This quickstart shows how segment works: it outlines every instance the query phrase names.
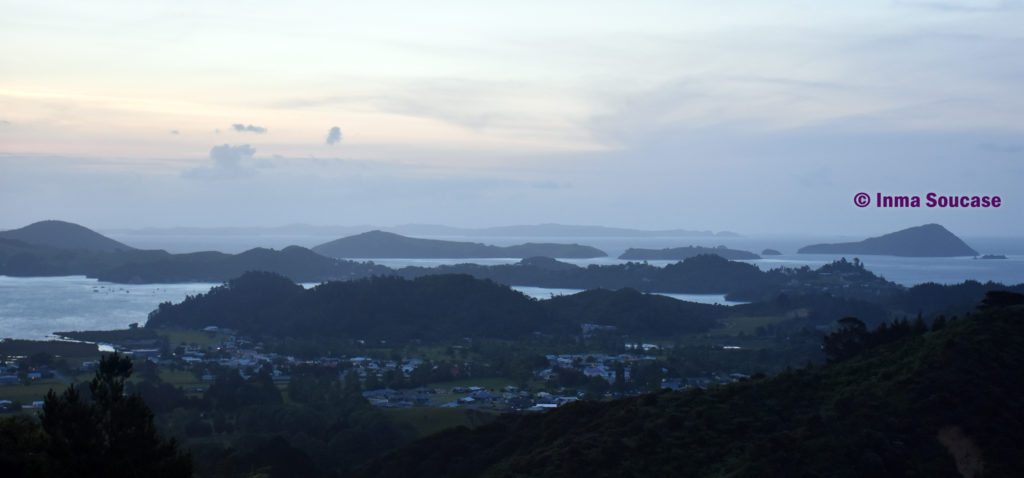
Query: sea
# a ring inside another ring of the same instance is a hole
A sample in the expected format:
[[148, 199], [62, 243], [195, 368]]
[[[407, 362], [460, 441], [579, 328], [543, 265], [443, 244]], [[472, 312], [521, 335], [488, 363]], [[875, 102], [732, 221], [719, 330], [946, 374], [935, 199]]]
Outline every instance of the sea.
[[[0, 276], [0, 338], [35, 339], [51, 339], [57, 331], [88, 330], [124, 329], [132, 323], [145, 324], [149, 313], [163, 302], [179, 302], [188, 296], [205, 292], [219, 284], [203, 283], [133, 285], [105, 283], [81, 276], [30, 278]], [[610, 257], [582, 260], [565, 260], [581, 266], [625, 263], [615, 258], [630, 247], [655, 248], [689, 246], [723, 246], [759, 253], [766, 248], [776, 249], [783, 254], [746, 261], [764, 270], [782, 267], [818, 267], [843, 256], [795, 254], [798, 248], [808, 244], [857, 240], [849, 237], [806, 237], [788, 236], [679, 238], [675, 237], [493, 237], [435, 236], [431, 238], [509, 245], [527, 242], [554, 242], [586, 244], [605, 250]], [[868, 269], [894, 282], [908, 286], [928, 282], [951, 284], [969, 280], [1000, 282], [1006, 284], [1024, 283], [1024, 239], [965, 237], [966, 242], [981, 253], [1007, 255], [1006, 260], [984, 260], [967, 257], [949, 258], [909, 258], [878, 256], [858, 256]], [[235, 253], [255, 247], [282, 248], [289, 245], [309, 247], [334, 239], [330, 237], [302, 236], [179, 236], [130, 234], [110, 235], [116, 239], [138, 248], [149, 249], [161, 248], [176, 253], [212, 250]], [[460, 263], [499, 264], [514, 263], [519, 259], [439, 260], [381, 259], [372, 262], [392, 267], [416, 266], [429, 267]], [[557, 289], [516, 286], [515, 289], [533, 298], [542, 299], [579, 292], [575, 289]], [[719, 294], [663, 294], [680, 300], [727, 305], [736, 305]], [[648, 261], [652, 265], [663, 266], [673, 261]]]

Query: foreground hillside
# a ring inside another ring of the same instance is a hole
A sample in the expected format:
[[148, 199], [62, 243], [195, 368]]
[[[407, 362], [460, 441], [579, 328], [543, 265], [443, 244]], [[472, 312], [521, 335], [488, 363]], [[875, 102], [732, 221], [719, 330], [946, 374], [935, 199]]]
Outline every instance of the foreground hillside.
[[459, 427], [422, 440], [378, 460], [363, 469], [361, 476], [392, 477], [421, 476], [597, 476], [818, 477], [908, 476], [931, 477], [1024, 476], [1024, 414], [1015, 402], [1024, 392], [1024, 305], [991, 310], [952, 322], [940, 330], [871, 349], [844, 362], [825, 367], [800, 370], [705, 391], [666, 392], [615, 401], [576, 403], [543, 415], [506, 416], [492, 424], [472, 430]]

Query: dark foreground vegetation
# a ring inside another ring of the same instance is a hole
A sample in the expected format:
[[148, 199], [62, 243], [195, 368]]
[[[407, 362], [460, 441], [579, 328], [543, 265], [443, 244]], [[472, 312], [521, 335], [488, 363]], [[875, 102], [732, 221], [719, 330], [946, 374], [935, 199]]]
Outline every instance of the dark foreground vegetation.
[[[302, 362], [292, 365], [288, 382], [278, 382], [273, 362], [237, 371], [208, 362], [199, 370], [211, 376], [211, 384], [199, 392], [164, 381], [166, 371], [147, 361], [133, 363], [115, 354], [102, 359], [91, 382], [48, 394], [38, 416], [22, 412], [0, 417], [0, 464], [6, 476], [310, 476], [474, 476], [788, 476], [809, 477], [910, 476], [933, 477], [1023, 476], [1024, 462], [1018, 445], [1024, 441], [1024, 413], [1013, 403], [1024, 391], [1024, 296], [1008, 291], [989, 292], [978, 309], [965, 317], [884, 321], [873, 327], [854, 317], [843, 318], [821, 344], [828, 363], [787, 369], [769, 378], [759, 374], [730, 385], [714, 385], [677, 392], [661, 391], [615, 400], [602, 399], [628, 389], [659, 390], [661, 369], [696, 365], [709, 359], [680, 345], [648, 365], [635, 365], [630, 379], [604, 384], [605, 396], [587, 391], [582, 399], [541, 414], [517, 413], [500, 416], [469, 410], [422, 409], [420, 431], [394, 411], [372, 407], [363, 394], [389, 380], [388, 387], [405, 388], [448, 379], [453, 366], [468, 367], [465, 354], [482, 354], [478, 363], [507, 363], [498, 373], [508, 376], [521, 364], [526, 381], [531, 376], [528, 355], [507, 355], [511, 343], [530, 348], [531, 341], [476, 343], [445, 362], [424, 362], [410, 377], [361, 375], [339, 363]], [[512, 293], [503, 287], [455, 275], [420, 282], [386, 278], [388, 287], [438, 287], [437, 280], [451, 280], [493, 301]], [[591, 296], [559, 298], [561, 313], [599, 315], [601, 310], [616, 310], [614, 293], [593, 290]], [[566, 370], [550, 378], [559, 389], [590, 390], [592, 384]], [[287, 288], [295, 284], [267, 273], [243, 278]], [[246, 287], [238, 281], [216, 292], [228, 297]], [[326, 301], [339, 299], [326, 290], [300, 292]], [[343, 294], [356, 296], [374, 282], [365, 282]], [[257, 288], [245, 297], [250, 301], [269, 291]], [[126, 332], [133, 340], [151, 331]], [[447, 426], [456, 427], [423, 437]]]
[[126, 381], [132, 372], [132, 361], [115, 353], [102, 359], [94, 378], [83, 388], [72, 385], [59, 394], [51, 390], [46, 396], [42, 410], [37, 419], [23, 415], [0, 420], [0, 469], [6, 477], [50, 476], [59, 477], [101, 476], [106, 477], [185, 477], [193, 475], [190, 457], [181, 451], [175, 441], [162, 439], [157, 432], [152, 411], [138, 394], [125, 394]]
[[1024, 476], [1024, 414], [1014, 402], [1024, 391], [1020, 370], [1024, 365], [1024, 295], [1004, 295], [993, 298], [982, 313], [889, 340], [878, 339], [885, 331], [847, 330], [843, 333], [859, 336], [864, 347], [824, 367], [811, 367], [704, 391], [657, 393], [605, 403], [581, 402], [542, 415], [508, 416], [474, 430], [459, 428], [440, 433], [385, 456], [361, 469], [359, 476], [390, 477], [425, 476], [471, 477], [482, 476], [726, 476], [861, 477], [865, 476], [936, 477]]

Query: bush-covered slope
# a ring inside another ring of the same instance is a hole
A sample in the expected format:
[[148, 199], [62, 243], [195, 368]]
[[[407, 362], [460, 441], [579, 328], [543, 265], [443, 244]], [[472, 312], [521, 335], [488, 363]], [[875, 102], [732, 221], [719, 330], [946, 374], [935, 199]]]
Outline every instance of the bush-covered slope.
[[552, 477], [556, 476], [817, 477], [909, 476], [930, 477], [985, 476], [1024, 476], [1024, 414], [1016, 402], [1024, 392], [1024, 309], [1019, 306], [986, 311], [954, 322], [940, 330], [873, 349], [847, 361], [821, 368], [800, 370], [704, 391], [660, 393], [604, 403], [586, 402], [573, 404], [542, 415], [508, 416], [476, 430], [454, 429], [426, 438], [376, 461], [362, 470], [362, 476], [388, 477], [409, 476], [509, 476]]

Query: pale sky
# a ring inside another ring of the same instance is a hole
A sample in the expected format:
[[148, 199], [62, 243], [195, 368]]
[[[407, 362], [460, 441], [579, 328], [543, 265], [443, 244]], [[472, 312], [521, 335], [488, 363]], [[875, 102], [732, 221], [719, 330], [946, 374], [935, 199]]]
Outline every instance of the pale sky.
[[[553, 222], [655, 228], [731, 230], [747, 233], [876, 233], [935, 221], [977, 235], [1024, 235], [1024, 54], [1024, 3], [1017, 1], [674, 1], [360, 2], [114, 1], [64, 2], [0, 0], [0, 229], [55, 217], [98, 228], [192, 225], [370, 224], [433, 223], [473, 226]], [[887, 210], [854, 208], [851, 197], [858, 192], [922, 195], [926, 193], [1001, 195], [1004, 206], [997, 210]]]

